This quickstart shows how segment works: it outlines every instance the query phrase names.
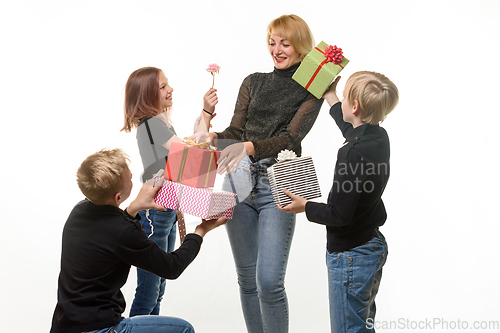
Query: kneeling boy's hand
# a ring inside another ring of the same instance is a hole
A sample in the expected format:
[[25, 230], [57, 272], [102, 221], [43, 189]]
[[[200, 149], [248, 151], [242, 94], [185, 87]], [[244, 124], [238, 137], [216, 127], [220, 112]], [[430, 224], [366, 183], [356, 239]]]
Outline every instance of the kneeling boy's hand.
[[194, 233], [199, 235], [199, 236], [203, 237], [210, 231], [220, 226], [226, 224], [229, 218], [225, 217], [221, 217], [217, 219], [207, 220], [202, 219], [202, 223], [197, 226]]
[[154, 199], [157, 193], [161, 188], [163, 184], [164, 179], [163, 177], [159, 177], [148, 180], [144, 183], [138, 194], [136, 198], [132, 201], [127, 209], [128, 214], [134, 217], [137, 215], [138, 211], [146, 209], [155, 209], [165, 211], [166, 208], [155, 203]]
[[284, 207], [278, 204], [278, 208], [283, 211], [288, 213], [290, 212], [297, 213], [301, 213], [305, 211], [305, 206], [308, 200], [304, 198], [294, 194], [288, 190], [283, 188], [283, 192], [292, 199], [292, 202]]

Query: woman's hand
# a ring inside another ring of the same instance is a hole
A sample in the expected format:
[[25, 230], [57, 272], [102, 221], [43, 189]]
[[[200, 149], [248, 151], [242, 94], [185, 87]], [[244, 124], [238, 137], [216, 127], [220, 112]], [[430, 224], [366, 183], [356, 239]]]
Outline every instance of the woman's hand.
[[223, 174], [224, 172], [231, 173], [238, 165], [243, 158], [248, 155], [253, 155], [254, 151], [253, 144], [250, 142], [239, 142], [231, 145], [227, 147], [221, 152], [220, 161], [218, 168], [218, 173]]
[[291, 212], [298, 214], [296, 213], [301, 213], [305, 211], [305, 207], [308, 200], [304, 198], [294, 194], [288, 190], [283, 188], [283, 192], [292, 199], [292, 202], [284, 207], [278, 204], [278, 208], [283, 211], [288, 213]]
[[216, 94], [217, 90], [212, 88], [208, 90], [208, 92], [204, 95], [203, 102], [203, 109], [213, 114], [215, 110], [215, 106], [218, 102], [218, 98]]

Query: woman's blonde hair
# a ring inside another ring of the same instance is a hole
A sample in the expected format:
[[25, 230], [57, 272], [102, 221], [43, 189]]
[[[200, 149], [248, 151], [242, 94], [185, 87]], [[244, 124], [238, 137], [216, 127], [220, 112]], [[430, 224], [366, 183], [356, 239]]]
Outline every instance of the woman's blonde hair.
[[101, 205], [108, 201], [113, 195], [121, 190], [125, 174], [128, 169], [129, 158], [121, 149], [117, 148], [111, 150], [107, 149], [103, 149], [87, 157], [80, 166], [77, 172], [77, 183], [84, 196], [95, 204]]
[[358, 103], [361, 114], [361, 120], [363, 123], [378, 124], [384, 120], [387, 116], [396, 106], [399, 100], [399, 93], [395, 84], [385, 76], [379, 73], [366, 71], [360, 71], [351, 75], [347, 81], [344, 90], [344, 98], [352, 105], [355, 99]]
[[288, 15], [283, 15], [278, 18], [271, 21], [267, 28], [267, 37], [266, 42], [269, 42], [270, 36], [272, 34], [278, 35], [288, 40], [300, 55], [299, 61], [302, 61], [307, 54], [313, 49], [315, 45], [312, 33], [308, 25], [303, 19], [296, 15], [292, 14]]

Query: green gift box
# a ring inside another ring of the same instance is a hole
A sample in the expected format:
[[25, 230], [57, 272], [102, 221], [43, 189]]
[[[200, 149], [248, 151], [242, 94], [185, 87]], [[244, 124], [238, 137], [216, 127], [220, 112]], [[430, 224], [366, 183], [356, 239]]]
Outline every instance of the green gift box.
[[322, 41], [305, 57], [301, 64], [292, 77], [297, 82], [311, 93], [317, 98], [322, 98], [322, 96], [329, 87], [333, 80], [347, 64], [350, 61], [342, 55], [342, 50], [336, 47], [337, 46], [332, 47]]

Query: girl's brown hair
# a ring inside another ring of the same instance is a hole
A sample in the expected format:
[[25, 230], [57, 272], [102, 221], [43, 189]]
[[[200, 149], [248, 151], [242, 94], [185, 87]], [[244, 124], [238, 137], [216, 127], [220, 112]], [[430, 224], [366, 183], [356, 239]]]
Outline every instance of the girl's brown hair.
[[142, 118], [147, 117], [153, 117], [162, 112], [160, 104], [159, 93], [159, 77], [161, 70], [154, 67], [143, 67], [133, 72], [128, 79], [125, 88], [124, 115], [124, 125], [121, 131], [130, 132], [133, 128], [137, 128]]

